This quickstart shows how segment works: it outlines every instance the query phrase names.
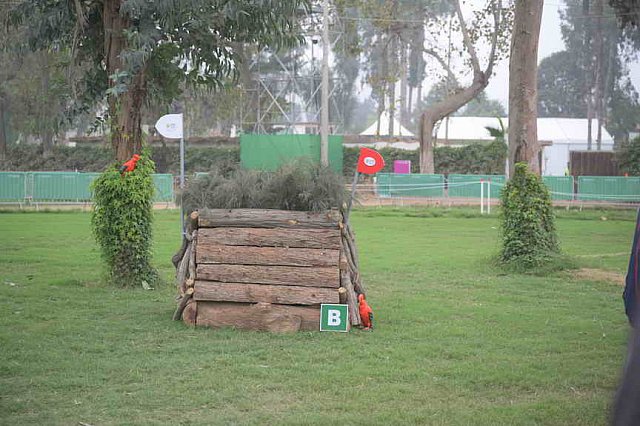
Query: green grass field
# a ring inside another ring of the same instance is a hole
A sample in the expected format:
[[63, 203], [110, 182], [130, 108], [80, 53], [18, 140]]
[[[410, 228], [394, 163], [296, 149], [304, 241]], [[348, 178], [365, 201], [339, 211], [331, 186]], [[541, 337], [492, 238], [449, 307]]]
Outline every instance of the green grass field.
[[498, 251], [498, 217], [480, 217], [470, 210], [368, 209], [353, 213], [368, 299], [375, 312], [376, 327], [374, 332], [273, 334], [227, 330], [192, 329], [171, 320], [175, 305], [170, 258], [180, 243], [177, 212], [156, 212], [155, 261], [167, 283], [154, 291], [115, 289], [103, 283], [99, 254], [91, 236], [88, 213], [0, 213], [0, 425], [155, 424], [561, 424], [572, 425], [605, 424], [624, 357], [627, 326], [621, 298], [622, 286], [614, 279], [625, 273], [634, 226], [634, 212], [559, 212], [558, 225], [562, 247], [583, 268], [602, 270], [593, 272], [565, 271], [547, 277], [505, 274], [491, 265], [490, 258]]

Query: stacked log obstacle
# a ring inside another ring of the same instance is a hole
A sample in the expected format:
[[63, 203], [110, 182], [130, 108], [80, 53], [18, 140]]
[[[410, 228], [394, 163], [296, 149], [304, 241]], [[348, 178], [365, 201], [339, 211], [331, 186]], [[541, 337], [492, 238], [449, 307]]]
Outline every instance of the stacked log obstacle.
[[361, 322], [358, 310], [357, 295], [365, 292], [359, 272], [359, 261], [353, 231], [343, 220], [341, 213], [335, 210], [318, 213], [256, 209], [212, 209], [193, 212], [189, 218], [181, 247], [172, 260], [176, 269], [176, 283], [179, 294], [174, 320], [182, 320], [191, 325], [270, 331], [319, 330], [320, 303], [342, 303], [349, 305], [349, 321], [351, 326], [359, 326]]

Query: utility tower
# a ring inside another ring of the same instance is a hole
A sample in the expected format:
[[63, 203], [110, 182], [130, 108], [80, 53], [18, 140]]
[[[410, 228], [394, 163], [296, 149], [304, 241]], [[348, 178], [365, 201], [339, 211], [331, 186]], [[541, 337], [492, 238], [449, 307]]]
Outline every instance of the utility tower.
[[[322, 32], [323, 18], [322, 9], [314, 9], [297, 18], [303, 27], [304, 45], [288, 51], [274, 51], [265, 47], [254, 55], [249, 67], [250, 80], [244, 82], [244, 89], [240, 120], [243, 131], [259, 134], [285, 133], [294, 134], [320, 134], [321, 122], [323, 85], [322, 80], [323, 36]], [[329, 71], [327, 92], [328, 114], [328, 126], [330, 134], [339, 133], [344, 130], [343, 102], [336, 93], [338, 79]], [[334, 14], [330, 18], [330, 26], [328, 34], [330, 52], [342, 41], [341, 24]]]

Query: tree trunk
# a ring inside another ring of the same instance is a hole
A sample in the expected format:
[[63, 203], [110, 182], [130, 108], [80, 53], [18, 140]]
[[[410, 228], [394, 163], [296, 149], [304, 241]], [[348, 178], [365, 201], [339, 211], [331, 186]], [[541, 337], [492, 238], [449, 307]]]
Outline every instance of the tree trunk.
[[540, 174], [539, 154], [540, 148], [537, 138], [537, 69], [538, 43], [543, 5], [543, 0], [516, 0], [515, 14], [512, 38], [509, 71], [510, 78], [509, 85], [509, 176], [513, 176], [515, 164], [519, 162], [526, 162], [533, 172]]
[[[140, 153], [142, 142], [141, 119], [141, 109], [145, 96], [145, 89], [144, 68], [138, 70], [127, 80], [128, 84], [125, 92], [110, 94], [108, 99], [109, 113], [111, 121], [111, 143], [118, 161], [126, 161], [135, 153]], [[121, 54], [126, 47], [126, 40], [123, 32], [130, 27], [130, 22], [127, 16], [121, 15], [120, 10], [123, 0], [105, 0], [103, 10], [103, 20], [105, 35], [104, 52], [107, 72], [109, 76], [109, 87], [113, 88], [123, 81], [117, 75], [125, 69], [121, 58]]]
[[111, 142], [118, 161], [127, 161], [133, 154], [141, 152], [142, 144], [141, 110], [145, 95], [145, 88], [143, 70], [133, 77], [133, 82], [129, 87], [127, 91], [119, 96], [117, 100], [110, 101], [110, 110], [115, 112], [111, 126]]
[[436, 123], [445, 117], [453, 113], [473, 99], [481, 92], [485, 89], [488, 84], [489, 80], [484, 72], [478, 72], [475, 76], [472, 84], [465, 89], [449, 97], [426, 109], [421, 115], [420, 128], [420, 173], [427, 174], [432, 174], [435, 172], [433, 154], [433, 130]]
[[407, 119], [407, 79], [407, 54], [406, 56], [407, 49], [405, 45], [401, 42], [400, 53], [400, 64], [399, 68], [400, 72], [400, 109], [399, 120], [401, 125], [405, 124], [408, 120]]
[[7, 101], [3, 93], [0, 90], [0, 160], [6, 160], [7, 144], [7, 132], [5, 120], [6, 120]]
[[603, 6], [603, 0], [596, 0], [595, 11], [595, 15], [597, 16], [595, 48], [596, 60], [595, 87], [595, 93], [594, 97], [596, 105], [595, 106], [595, 113], [597, 121], [596, 148], [599, 152], [601, 150], [602, 128], [602, 122], [604, 114], [603, 101], [603, 93], [604, 71], [603, 65], [604, 59], [604, 45], [603, 34], [602, 17], [604, 9]]
[[41, 140], [43, 151], [43, 157], [47, 158], [51, 156], [53, 147], [53, 133], [51, 128], [52, 124], [52, 120], [50, 108], [51, 104], [48, 94], [49, 93], [50, 77], [49, 54], [46, 50], [43, 50], [38, 53], [41, 70], [42, 71], [40, 83], [41, 83], [40, 102], [39, 132], [39, 136]]

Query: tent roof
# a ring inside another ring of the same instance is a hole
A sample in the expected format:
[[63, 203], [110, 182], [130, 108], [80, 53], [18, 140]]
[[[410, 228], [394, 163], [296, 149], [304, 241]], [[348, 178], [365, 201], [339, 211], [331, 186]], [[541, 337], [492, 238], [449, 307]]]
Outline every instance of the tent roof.
[[[537, 124], [538, 128], [538, 140], [550, 141], [558, 143], [583, 143], [587, 141], [588, 119], [562, 118], [538, 118]], [[461, 117], [455, 116], [449, 117], [448, 130], [448, 140], [493, 140], [489, 133], [485, 127], [488, 126], [496, 128], [501, 128], [497, 117]], [[602, 142], [606, 144], [613, 144], [613, 137], [602, 127]], [[438, 128], [437, 139], [445, 139], [446, 127], [444, 119]], [[597, 120], [592, 120], [592, 133], [594, 141], [597, 133]], [[501, 118], [504, 125], [508, 126], [508, 118]]]
[[[389, 112], [385, 111], [381, 114], [380, 119], [376, 121], [364, 131], [359, 134], [362, 135], [387, 136], [409, 136], [413, 138], [414, 134], [401, 125], [398, 120], [394, 117], [393, 121], [394, 125], [394, 135], [389, 135], [389, 126], [390, 118], [388, 113]], [[378, 121], [380, 122], [380, 133], [376, 133]]]

